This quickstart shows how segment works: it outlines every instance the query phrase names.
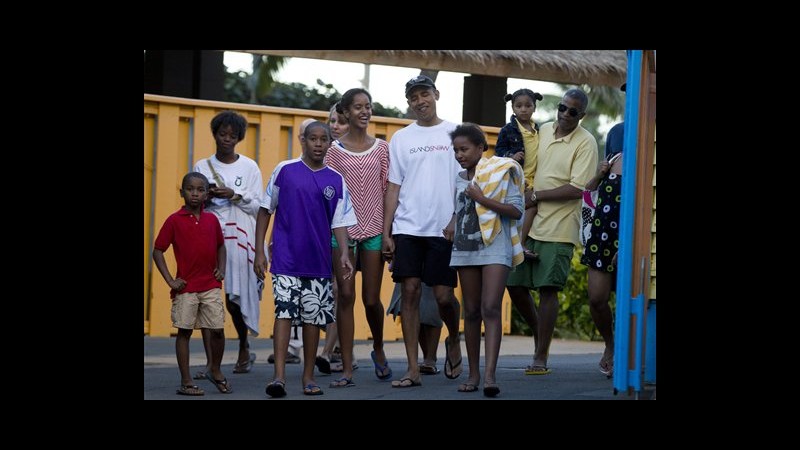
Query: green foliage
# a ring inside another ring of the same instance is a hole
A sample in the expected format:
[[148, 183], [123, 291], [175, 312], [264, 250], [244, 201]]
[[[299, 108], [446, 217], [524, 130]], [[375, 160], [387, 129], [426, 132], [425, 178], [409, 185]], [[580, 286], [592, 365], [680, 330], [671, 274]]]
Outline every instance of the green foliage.
[[247, 72], [241, 71], [235, 72], [225, 72], [224, 87], [226, 97], [226, 101], [240, 103], [249, 103], [251, 92], [248, 82], [250, 76]]
[[[576, 248], [572, 260], [572, 268], [564, 289], [559, 294], [559, 310], [554, 333], [554, 337], [572, 339], [603, 341], [595, 326], [588, 306], [588, 268], [580, 263], [581, 249]], [[511, 334], [532, 335], [532, 331], [515, 307], [512, 307]], [[612, 292], [610, 303], [613, 315], [615, 312], [615, 296]], [[536, 304], [538, 305], [537, 294], [532, 290]]]
[[287, 60], [286, 57], [267, 55], [253, 55], [253, 74], [250, 78], [250, 83], [251, 89], [255, 92], [251, 99], [259, 99], [265, 97], [275, 84], [274, 76], [285, 64]]
[[[316, 87], [310, 87], [301, 83], [289, 83], [273, 82], [266, 94], [255, 97], [258, 104], [283, 107], [328, 111], [332, 105], [341, 99], [341, 93], [330, 84], [329, 85], [318, 78]], [[252, 92], [250, 80], [252, 76], [244, 71], [232, 72], [227, 72], [224, 85], [226, 94], [226, 100], [239, 103], [251, 103]], [[377, 102], [373, 102], [373, 116], [404, 118], [404, 113], [395, 107], [386, 107]]]
[[372, 105], [372, 111], [374, 116], [378, 116], [400, 118], [406, 118], [406, 115], [402, 111], [397, 108], [389, 106], [384, 106], [378, 102], [374, 102]]
[[580, 251], [577, 247], [573, 254], [571, 271], [564, 289], [559, 294], [559, 312], [556, 324], [555, 337], [574, 339], [590, 340], [596, 331], [589, 309], [588, 300], [588, 268], [580, 263]]
[[341, 98], [341, 94], [330, 84], [326, 84], [318, 79], [316, 87], [310, 87], [301, 83], [286, 83], [276, 82], [266, 96], [257, 98], [258, 103], [273, 106], [297, 108], [326, 111]]

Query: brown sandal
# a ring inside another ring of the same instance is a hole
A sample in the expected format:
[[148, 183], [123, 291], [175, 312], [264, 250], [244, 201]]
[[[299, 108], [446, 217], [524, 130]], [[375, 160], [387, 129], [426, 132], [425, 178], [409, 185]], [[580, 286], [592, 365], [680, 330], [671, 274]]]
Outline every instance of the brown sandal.
[[232, 393], [232, 390], [226, 378], [223, 378], [223, 380], [215, 380], [210, 372], [206, 372], [206, 379], [212, 382], [215, 386], [221, 393], [228, 394]]
[[419, 366], [419, 370], [421, 374], [426, 375], [435, 375], [441, 372], [440, 371], [435, 365], [420, 364]]
[[252, 369], [256, 357], [255, 353], [250, 352], [249, 355], [249, 360], [243, 363], [239, 362], [236, 363], [233, 370], [233, 373], [238, 374], [245, 373], [249, 373]]
[[196, 385], [182, 385], [177, 391], [176, 389], [176, 394], [180, 395], [193, 396], [203, 396], [205, 392], [200, 388]]

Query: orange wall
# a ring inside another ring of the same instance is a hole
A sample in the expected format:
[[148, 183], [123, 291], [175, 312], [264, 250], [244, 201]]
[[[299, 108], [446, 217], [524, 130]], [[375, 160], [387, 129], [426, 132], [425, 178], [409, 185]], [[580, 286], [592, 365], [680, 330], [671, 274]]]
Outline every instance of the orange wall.
[[[265, 184], [274, 168], [281, 161], [300, 156], [300, 145], [296, 131], [302, 121], [309, 117], [327, 121], [327, 112], [200, 100], [144, 94], [144, 333], [153, 336], [168, 336], [176, 331], [171, 325], [169, 289], [152, 263], [152, 246], [155, 235], [168, 216], [184, 204], [179, 195], [180, 181], [198, 160], [213, 155], [215, 148], [209, 122], [220, 111], [230, 109], [237, 111], [248, 120], [249, 126], [245, 139], [237, 147], [237, 151], [255, 160], [261, 169]], [[409, 124], [412, 120], [380, 117], [372, 117], [368, 132], [389, 141], [395, 132]], [[270, 338], [274, 320], [274, 301], [269, 283], [262, 298], [260, 328], [262, 332], [260, 337]], [[357, 277], [355, 338], [361, 340], [370, 338], [363, 305], [360, 299], [360, 272]], [[393, 324], [390, 315], [385, 319], [385, 340], [400, 339], [402, 335], [399, 324]], [[393, 288], [391, 276], [387, 269], [384, 274], [381, 295], [384, 306], [388, 306]], [[503, 332], [510, 333], [510, 303], [507, 294], [503, 304]], [[491, 155], [500, 129], [496, 127], [482, 127], [487, 134]], [[171, 249], [165, 255], [170, 270], [175, 273], [175, 261]], [[226, 336], [236, 336], [230, 317], [226, 317]], [[457, 287], [456, 295], [460, 300], [461, 294]]]

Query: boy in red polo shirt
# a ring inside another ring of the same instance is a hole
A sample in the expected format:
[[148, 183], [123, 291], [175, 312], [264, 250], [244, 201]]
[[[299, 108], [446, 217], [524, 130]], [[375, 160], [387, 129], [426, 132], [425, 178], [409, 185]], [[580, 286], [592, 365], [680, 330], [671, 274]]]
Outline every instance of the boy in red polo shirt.
[[[204, 396], [204, 391], [193, 383], [189, 370], [189, 340], [194, 328], [211, 328], [212, 348], [212, 365], [207, 377], [223, 393], [231, 393], [230, 385], [219, 369], [224, 350], [224, 311], [221, 295], [221, 281], [224, 277], [226, 265], [226, 252], [221, 228], [217, 219], [213, 214], [204, 212], [202, 206], [208, 195], [209, 181], [202, 173], [191, 172], [183, 177], [180, 193], [186, 203], [183, 207], [168, 217], [162, 226], [154, 243], [153, 258], [157, 268], [171, 289], [172, 306], [171, 315], [174, 327], [178, 328], [176, 343], [176, 354], [181, 377], [181, 386], [177, 391], [178, 395]], [[177, 267], [176, 278], [171, 277], [163, 253], [173, 244]]]

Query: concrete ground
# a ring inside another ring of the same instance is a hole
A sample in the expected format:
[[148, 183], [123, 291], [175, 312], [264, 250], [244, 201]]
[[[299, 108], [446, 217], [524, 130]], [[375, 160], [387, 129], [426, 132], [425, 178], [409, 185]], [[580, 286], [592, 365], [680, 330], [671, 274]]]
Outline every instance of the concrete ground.
[[[603, 342], [590, 342], [553, 339], [548, 366], [553, 370], [549, 375], [526, 376], [523, 369], [532, 362], [533, 338], [521, 336], [503, 336], [497, 372], [497, 382], [501, 392], [494, 399], [483, 396], [481, 383], [477, 392], [467, 393], [457, 392], [458, 385], [466, 381], [468, 374], [466, 351], [462, 337], [461, 342], [464, 370], [459, 379], [451, 380], [444, 376], [444, 344], [437, 351], [439, 375], [422, 375], [422, 386], [402, 389], [391, 387], [390, 382], [377, 380], [370, 356], [372, 341], [356, 341], [354, 350], [359, 366], [352, 377], [357, 386], [346, 388], [329, 388], [329, 383], [341, 375], [324, 375], [315, 370], [316, 381], [325, 393], [320, 396], [303, 396], [301, 382], [302, 364], [287, 364], [286, 398], [272, 399], [265, 394], [265, 385], [272, 380], [274, 366], [267, 362], [268, 355], [272, 353], [272, 339], [250, 339], [251, 351], [258, 355], [252, 370], [246, 374], [232, 374], [238, 351], [238, 340], [227, 339], [222, 369], [229, 381], [233, 392], [229, 394], [221, 394], [207, 379], [194, 382], [205, 391], [205, 395], [195, 397], [176, 395], [180, 380], [175, 354], [175, 338], [144, 337], [144, 400], [194, 400], [354, 400], [381, 399], [403, 400], [567, 400], [611, 400], [632, 398], [624, 393], [614, 395], [612, 381], [598, 371], [598, 365], [604, 346]], [[407, 366], [403, 341], [392, 341], [385, 344], [385, 350], [396, 381], [402, 376]], [[192, 374], [203, 368], [205, 357], [199, 333], [194, 333], [190, 346], [190, 362]], [[481, 352], [481, 370], [483, 370], [483, 342]]]

